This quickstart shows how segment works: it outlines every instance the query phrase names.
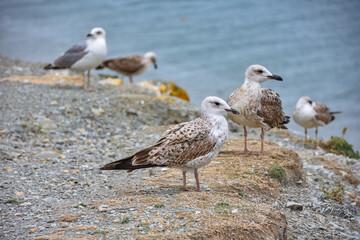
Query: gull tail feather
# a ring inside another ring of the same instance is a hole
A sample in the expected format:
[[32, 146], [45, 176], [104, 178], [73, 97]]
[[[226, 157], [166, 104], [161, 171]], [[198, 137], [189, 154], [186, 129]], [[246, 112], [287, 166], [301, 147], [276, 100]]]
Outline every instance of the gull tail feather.
[[128, 172], [132, 172], [133, 170], [145, 168], [167, 166], [165, 165], [158, 165], [147, 162], [149, 155], [150, 150], [153, 148], [149, 147], [138, 152], [131, 156], [111, 163], [107, 164], [100, 168], [100, 170], [127, 170]]
[[283, 129], [289, 129], [284, 125], [287, 124], [290, 122], [290, 116], [285, 116], [284, 120], [282, 121], [284, 122], [281, 122], [278, 128]]
[[49, 64], [44, 67], [45, 70], [56, 69], [62, 69], [59, 67], [51, 65], [53, 64]]

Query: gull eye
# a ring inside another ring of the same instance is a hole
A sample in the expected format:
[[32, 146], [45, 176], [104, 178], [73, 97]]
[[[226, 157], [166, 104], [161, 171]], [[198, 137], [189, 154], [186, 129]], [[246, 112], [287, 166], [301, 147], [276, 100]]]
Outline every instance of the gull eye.
[[262, 74], [264, 71], [260, 69], [259, 68], [258, 73]]
[[101, 31], [97, 31], [96, 33], [97, 35], [101, 35], [103, 33]]
[[221, 104], [218, 102], [214, 102], [215, 105], [218, 106]]

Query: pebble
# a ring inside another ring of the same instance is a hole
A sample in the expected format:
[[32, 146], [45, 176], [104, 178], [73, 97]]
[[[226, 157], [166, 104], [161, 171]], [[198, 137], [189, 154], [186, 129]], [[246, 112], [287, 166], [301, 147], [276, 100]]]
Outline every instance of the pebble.
[[99, 212], [104, 212], [108, 211], [108, 205], [100, 205], [98, 208]]
[[296, 202], [292, 202], [290, 201], [286, 203], [286, 208], [289, 208], [293, 210], [301, 210], [299, 211], [303, 210], [303, 204], [298, 203]]
[[[168, 106], [152, 108], [153, 113], [138, 110], [147, 106], [147, 101], [143, 101], [143, 105], [138, 101], [128, 103], [124, 102], [121, 94], [141, 93], [139, 89], [125, 90], [118, 89], [106, 91], [101, 89], [95, 94], [81, 91], [77, 88], [68, 87], [60, 88], [41, 85], [23, 85], [1, 82], [0, 94], [3, 98], [1, 103], [4, 109], [20, 106], [13, 111], [0, 115], [1, 128], [6, 129], [6, 133], [0, 132], [0, 156], [12, 161], [4, 161], [1, 171], [1, 193], [9, 199], [16, 199], [21, 204], [6, 204], [0, 203], [2, 212], [6, 211], [8, 216], [1, 233], [5, 239], [30, 239], [35, 236], [53, 232], [60, 227], [66, 228], [74, 224], [50, 222], [56, 213], [80, 214], [79, 224], [104, 226], [114, 223], [121, 223], [121, 219], [130, 218], [130, 223], [116, 225], [122, 232], [121, 239], [132, 239], [126, 232], [136, 228], [138, 213], [143, 212], [150, 215], [156, 209], [152, 206], [144, 207], [136, 205], [136, 198], [130, 200], [119, 194], [124, 185], [140, 185], [141, 177], [168, 171], [170, 168], [159, 168], [153, 172], [128, 173], [122, 172], [100, 172], [98, 167], [117, 158], [121, 158], [134, 152], [139, 148], [152, 144], [162, 133], [147, 133], [148, 126], [168, 125], [175, 122], [169, 122], [167, 114]], [[288, 235], [298, 239], [357, 239], [360, 235], [348, 230], [348, 226], [355, 226], [352, 219], [320, 212], [327, 203], [335, 203], [331, 199], [325, 198], [311, 197], [307, 189], [317, 189], [320, 193], [322, 180], [327, 188], [336, 184], [336, 178], [325, 168], [314, 168], [319, 162], [311, 162], [311, 155], [304, 163], [305, 175], [308, 171], [310, 181], [296, 182], [295, 186], [284, 187], [281, 200], [277, 199], [273, 207], [285, 213], [288, 223]], [[190, 106], [182, 106], [171, 111], [176, 122], [187, 121], [196, 117], [199, 110], [189, 110]], [[90, 205], [107, 199], [114, 199], [125, 202], [123, 209], [103, 204], [94, 209]], [[360, 187], [346, 190], [350, 193], [344, 196], [344, 205], [350, 205], [359, 202], [355, 197], [359, 191]], [[285, 202], [303, 202], [302, 211], [285, 211]], [[300, 151], [311, 153], [314, 149], [306, 149], [298, 144], [288, 143], [282, 139], [284, 146]], [[166, 189], [157, 186], [146, 188], [145, 194], [160, 193]], [[41, 131], [28, 127], [39, 121], [49, 131]], [[358, 169], [358, 161], [344, 159], [344, 164], [352, 164], [351, 169]], [[154, 230], [165, 229], [164, 225], [157, 224], [149, 224], [149, 229]], [[202, 211], [191, 208], [183, 208], [200, 216]], [[239, 213], [237, 206], [232, 205], [231, 213]], [[80, 201], [88, 206], [74, 208]], [[242, 130], [235, 126], [237, 139]], [[279, 142], [273, 134], [267, 134], [275, 142]], [[317, 159], [325, 154], [317, 149]], [[29, 228], [38, 233], [29, 236]], [[143, 229], [141, 233], [146, 234], [151, 231]], [[245, 195], [249, 199], [255, 199], [255, 196]], [[25, 222], [26, 227], [16, 227]], [[176, 232], [186, 232], [183, 227]], [[172, 190], [177, 197], [178, 189]], [[258, 137], [258, 133], [254, 131], [253, 136]], [[132, 108], [127, 114], [126, 107]], [[25, 100], [15, 96], [25, 96]], [[176, 199], [169, 195], [166, 199]], [[7, 88], [10, 93], [1, 91]], [[264, 204], [272, 200], [263, 200]], [[19, 197], [14, 192], [22, 193]], [[67, 199], [62, 199], [64, 192]], [[340, 212], [337, 207], [333, 212]], [[43, 231], [44, 225], [49, 227]], [[24, 128], [23, 123], [29, 126]], [[105, 219], [100, 221], [96, 218]], [[183, 221], [185, 227], [187, 222]]]

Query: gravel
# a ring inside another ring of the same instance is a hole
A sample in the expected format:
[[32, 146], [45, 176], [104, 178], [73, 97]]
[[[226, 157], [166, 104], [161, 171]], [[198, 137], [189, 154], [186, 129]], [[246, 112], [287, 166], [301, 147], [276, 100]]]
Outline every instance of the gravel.
[[[143, 88], [136, 88], [125, 84], [121, 87], [101, 86], [94, 84], [100, 90], [93, 92], [86, 92], [77, 87], [66, 87], [58, 85], [36, 85], [12, 82], [0, 82], [0, 199], [1, 220], [0, 235], [1, 239], [27, 239], [48, 234], [59, 228], [75, 228], [75, 221], [88, 231], [102, 237], [102, 232], [96, 232], [99, 226], [106, 228], [107, 223], [118, 223], [120, 229], [124, 230], [121, 238], [127, 239], [132, 237], [125, 233], [138, 226], [127, 224], [139, 210], [136, 204], [120, 209], [113, 209], [111, 203], [94, 206], [97, 210], [90, 213], [86, 217], [79, 215], [79, 210], [90, 207], [87, 203], [117, 198], [119, 193], [113, 189], [121, 189], [130, 186], [137, 190], [140, 183], [154, 173], [143, 169], [132, 173], [120, 172], [100, 172], [98, 166], [129, 155], [139, 148], [152, 144], [165, 129], [157, 126], [173, 124], [193, 119], [199, 115], [199, 110], [194, 106], [177, 101], [175, 105], [163, 100], [157, 100], [153, 93]], [[349, 183], [345, 177], [351, 173], [356, 179], [360, 179], [360, 161], [327, 153], [319, 148], [309, 146], [298, 140], [300, 136], [290, 131], [287, 138], [275, 131], [266, 134], [266, 139], [296, 151], [302, 159], [307, 180], [294, 186], [284, 186], [279, 197], [269, 200], [253, 199], [254, 202], [266, 202], [285, 213], [288, 224], [287, 234], [289, 239], [360, 239], [359, 217], [360, 191], [359, 182]], [[12, 75], [43, 75], [42, 64], [11, 60], [1, 57], [0, 79]], [[334, 200], [324, 193], [324, 189], [331, 189], [343, 186], [343, 196], [341, 201]], [[242, 129], [231, 123], [231, 138], [242, 137]], [[140, 230], [143, 234], [154, 228], [166, 228], [160, 223], [154, 223]], [[170, 199], [176, 189], [162, 189], [164, 196]], [[166, 206], [155, 209], [151, 207], [145, 210], [149, 214], [166, 210]], [[250, 137], [259, 137], [259, 130], [250, 130]], [[325, 167], [326, 161], [333, 162], [334, 168]], [[196, 211], [185, 207], [181, 210]], [[107, 221], [101, 221], [105, 213]], [[154, 186], [149, 191], [158, 191]], [[95, 81], [100, 77], [94, 76]]]

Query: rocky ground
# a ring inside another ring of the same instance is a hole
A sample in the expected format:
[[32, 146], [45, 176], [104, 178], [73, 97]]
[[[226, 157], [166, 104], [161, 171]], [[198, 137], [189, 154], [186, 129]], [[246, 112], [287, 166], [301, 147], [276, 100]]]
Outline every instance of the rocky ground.
[[[175, 169], [160, 168], [151, 170], [141, 170], [130, 173], [105, 171], [101, 172], [98, 168], [104, 164], [129, 155], [138, 149], [153, 144], [169, 125], [193, 119], [199, 115], [199, 109], [178, 99], [159, 96], [147, 88], [125, 84], [119, 85], [99, 84], [101, 77], [94, 76], [93, 84], [99, 90], [85, 93], [77, 83], [71, 84], [32, 84], [39, 77], [24, 77], [24, 75], [39, 76], [46, 74], [41, 68], [42, 64], [10, 60], [0, 56], [0, 173], [0, 210], [1, 216], [0, 239], [202, 239], [360, 239], [359, 209], [360, 205], [360, 161], [334, 155], [301, 140], [301, 136], [289, 131], [275, 129], [266, 134], [265, 156], [240, 156], [235, 153], [243, 148], [241, 127], [231, 124], [231, 136], [219, 155], [210, 165], [200, 171], [201, 193], [181, 191], [182, 174]], [[270, 177], [269, 170], [276, 161], [285, 169], [287, 180]], [[257, 130], [251, 130], [250, 149], [258, 149], [260, 145]], [[188, 184], [194, 186], [193, 176], [189, 173]], [[22, 75], [22, 77], [5, 79], [14, 75]]]

